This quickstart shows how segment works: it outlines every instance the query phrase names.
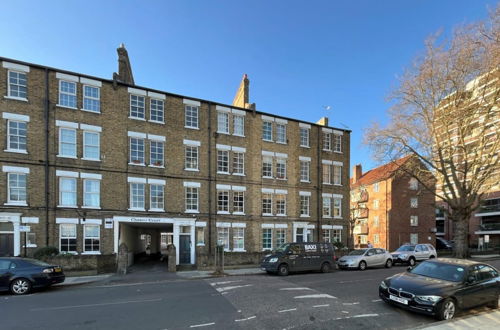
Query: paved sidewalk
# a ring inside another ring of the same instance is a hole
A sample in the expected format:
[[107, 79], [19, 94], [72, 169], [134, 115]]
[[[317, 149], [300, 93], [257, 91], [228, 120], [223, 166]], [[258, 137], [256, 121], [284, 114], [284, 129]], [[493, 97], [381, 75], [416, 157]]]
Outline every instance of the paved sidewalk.
[[87, 276], [67, 277], [63, 283], [56, 284], [53, 286], [66, 286], [73, 285], [86, 284], [105, 280], [115, 274], [103, 274], [101, 275]]
[[246, 275], [254, 275], [263, 274], [267, 273], [259, 268], [242, 268], [240, 269], [224, 269], [224, 275], [214, 275], [214, 270], [206, 270], [184, 271], [180, 271], [175, 274], [182, 278], [201, 278], [216, 277], [223, 276]]
[[444, 321], [436, 323], [434, 325], [426, 327], [420, 327], [416, 329], [435, 330], [462, 330], [479, 329], [483, 330], [492, 329], [500, 329], [500, 310], [497, 310], [476, 315], [455, 319], [451, 321]]

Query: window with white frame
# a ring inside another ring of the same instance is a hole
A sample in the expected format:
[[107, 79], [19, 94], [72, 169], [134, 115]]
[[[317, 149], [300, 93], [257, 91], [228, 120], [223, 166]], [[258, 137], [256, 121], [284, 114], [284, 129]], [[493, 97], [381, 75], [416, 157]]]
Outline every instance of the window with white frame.
[[418, 233], [411, 233], [410, 236], [410, 243], [413, 244], [418, 244]]
[[374, 200], [373, 203], [373, 209], [377, 210], [378, 208], [379, 210], [379, 200]]
[[150, 162], [151, 166], [160, 167], [164, 166], [164, 142], [160, 141], [152, 140], [150, 142]]
[[332, 214], [331, 209], [331, 203], [332, 198], [331, 197], [323, 196], [323, 201], [322, 205], [323, 213], [322, 211], [323, 217], [327, 218], [331, 217]]
[[300, 162], [300, 181], [303, 182], [310, 182], [310, 161], [302, 160]]
[[77, 249], [77, 237], [76, 224], [61, 224], [59, 229], [60, 233], [60, 253], [76, 253]]
[[145, 210], [145, 184], [143, 183], [136, 183], [132, 182], [134, 183], [130, 183], [130, 208], [134, 210]]
[[241, 227], [234, 228], [233, 226], [233, 250], [236, 251], [243, 251], [245, 250], [244, 243], [244, 236], [245, 228], [239, 228]]
[[262, 214], [265, 215], [272, 215], [272, 205], [273, 203], [272, 198], [272, 194], [270, 193], [262, 193]]
[[245, 132], [244, 125], [244, 116], [237, 115], [233, 115], [233, 135], [240, 136], [244, 136]]
[[76, 129], [70, 128], [61, 127], [59, 130], [59, 154], [58, 156], [62, 157], [77, 158], [77, 138], [76, 133], [77, 133]]
[[342, 199], [340, 198], [334, 197], [333, 200], [333, 213], [334, 217], [339, 218], [343, 215], [341, 213], [341, 209]]
[[276, 247], [280, 247], [282, 245], [286, 243], [286, 228], [276, 228], [275, 231], [275, 239]]
[[229, 174], [229, 151], [227, 150], [217, 150], [217, 172], [221, 174]]
[[272, 250], [272, 228], [263, 228], [262, 231], [262, 249], [265, 250]]
[[378, 227], [379, 225], [379, 216], [374, 216], [373, 221], [373, 225], [374, 227]]
[[310, 228], [311, 229], [307, 229], [307, 241], [309, 242], [313, 242], [314, 240], [314, 229]]
[[12, 204], [25, 205], [27, 204], [27, 173], [8, 173], [8, 199], [7, 197], [8, 204]]
[[333, 184], [336, 185], [341, 185], [342, 183], [342, 166], [337, 165], [333, 165]]
[[304, 240], [304, 228], [296, 228], [295, 237], [295, 241], [298, 242], [303, 242]]
[[418, 226], [418, 216], [413, 215], [411, 216], [410, 217], [410, 225], [413, 226]]
[[229, 214], [229, 191], [225, 190], [218, 190], [217, 193], [217, 210], [219, 214]]
[[25, 236], [26, 242], [26, 247], [37, 247], [36, 237], [36, 233], [30, 232], [26, 232], [26, 238]]
[[66, 107], [73, 108], [77, 109], [77, 99], [76, 82], [67, 81], [63, 80], [59, 80], [59, 105]]
[[233, 151], [233, 167], [232, 171], [233, 175], [244, 175], [244, 164], [245, 154], [242, 152], [237, 152]]
[[233, 191], [233, 214], [244, 214], [244, 191]]
[[185, 201], [186, 211], [189, 212], [198, 212], [199, 187], [185, 187]]
[[199, 128], [199, 124], [198, 111], [199, 110], [198, 106], [190, 105], [185, 105], [185, 127], [198, 129]]
[[199, 246], [204, 246], [205, 244], [205, 227], [196, 227], [196, 245]]
[[286, 144], [287, 142], [286, 128], [286, 124], [278, 123], [276, 123], [276, 142], [279, 143]]
[[151, 98], [150, 101], [150, 121], [161, 123], [164, 123], [164, 101], [162, 100]]
[[8, 120], [7, 124], [8, 128], [7, 143], [7, 151], [22, 152], [27, 152], [27, 122], [24, 121]]
[[331, 235], [332, 242], [340, 242], [341, 240], [341, 229], [333, 229]]
[[145, 162], [145, 143], [143, 138], [131, 137], [130, 138], [130, 163], [133, 164], [143, 165]]
[[189, 145], [185, 146], [185, 169], [188, 170], [198, 170], [198, 147], [196, 146], [192, 146]]
[[414, 178], [411, 178], [409, 182], [409, 189], [412, 190], [418, 190], [418, 180]]
[[27, 98], [27, 74], [24, 72], [13, 71], [9, 70], [8, 73], [8, 95], [9, 97], [25, 99]]
[[331, 241], [331, 229], [323, 229], [322, 231], [323, 241], [326, 242], [330, 243]]
[[100, 112], [100, 88], [95, 86], [84, 85], [83, 88], [83, 110], [85, 110], [98, 113]]
[[59, 179], [59, 206], [66, 207], [77, 207], [77, 179], [72, 177], [64, 177], [60, 176]]
[[327, 151], [331, 151], [331, 133], [325, 132], [323, 132], [323, 150]]
[[309, 137], [310, 133], [310, 129], [305, 127], [300, 127], [300, 146], [303, 147], [308, 147], [310, 146]]
[[416, 197], [414, 197], [410, 199], [410, 204], [411, 208], [418, 208], [418, 198]]
[[89, 208], [99, 208], [100, 206], [100, 180], [90, 179], [84, 179], [83, 182], [84, 191], [83, 206]]
[[98, 132], [84, 131], [83, 134], [83, 158], [89, 160], [100, 160], [100, 133]]
[[287, 160], [284, 158], [277, 158], [276, 161], [276, 178], [279, 179], [284, 180], [288, 177], [286, 175], [287, 169], [286, 171]]
[[145, 97], [140, 95], [138, 95], [130, 94], [130, 117], [136, 119], [145, 119]]
[[100, 226], [98, 225], [93, 225], [95, 224], [87, 225], [88, 224], [84, 225], [84, 252], [99, 252], [100, 250]]
[[273, 126], [272, 122], [268, 121], [263, 121], [262, 126], [262, 139], [265, 141], [273, 141], [272, 132]]
[[374, 244], [378, 244], [380, 243], [379, 234], [374, 234]]
[[277, 194], [275, 195], [276, 203], [276, 215], [281, 216], [286, 216], [286, 194]]
[[150, 184], [150, 210], [157, 211], [163, 211], [164, 209], [164, 185], [156, 184]]
[[322, 183], [325, 184], [331, 184], [332, 182], [332, 165], [323, 163], [322, 166]]
[[217, 114], [217, 119], [218, 127], [217, 132], [220, 133], [225, 134], [229, 134], [229, 113], [227, 112], [218, 111]]
[[308, 195], [300, 195], [300, 216], [303, 217], [309, 217], [310, 215], [310, 196]]
[[229, 228], [227, 227], [218, 227], [217, 230], [217, 236], [218, 244], [223, 246], [226, 251], [230, 249], [229, 232]]
[[373, 191], [375, 192], [379, 192], [379, 183], [378, 182], [374, 184], [373, 187]]
[[263, 156], [262, 159], [262, 176], [265, 178], [272, 178], [273, 176], [273, 158], [269, 156]]
[[342, 135], [338, 134], [333, 134], [333, 151], [336, 152], [342, 152]]

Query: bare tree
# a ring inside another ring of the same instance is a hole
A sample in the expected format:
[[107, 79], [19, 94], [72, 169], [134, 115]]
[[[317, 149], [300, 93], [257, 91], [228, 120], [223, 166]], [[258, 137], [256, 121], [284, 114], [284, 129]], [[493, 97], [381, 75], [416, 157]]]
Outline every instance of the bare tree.
[[[499, 105], [500, 81], [500, 5], [490, 15], [489, 19], [456, 29], [449, 40], [435, 35], [425, 42], [426, 50], [404, 73], [390, 98], [394, 105], [388, 110], [389, 122], [385, 127], [375, 122], [365, 133], [365, 141], [381, 161], [393, 160], [409, 154], [413, 155], [426, 166], [407, 166], [402, 169], [417, 179], [425, 189], [433, 192], [439, 200], [447, 204], [450, 220], [454, 222], [455, 256], [463, 258], [468, 256], [469, 219], [479, 205], [481, 198], [500, 182], [500, 112]], [[436, 189], [430, 185], [429, 175], [434, 175], [438, 183]]]

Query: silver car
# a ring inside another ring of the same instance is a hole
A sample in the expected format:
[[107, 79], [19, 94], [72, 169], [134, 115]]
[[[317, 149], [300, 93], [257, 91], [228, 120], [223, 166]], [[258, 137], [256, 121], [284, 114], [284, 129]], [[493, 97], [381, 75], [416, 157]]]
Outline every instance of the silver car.
[[417, 261], [421, 261], [429, 259], [437, 258], [437, 253], [434, 247], [430, 244], [405, 244], [400, 247], [395, 251], [391, 253], [394, 263], [406, 263], [411, 266], [414, 266]]
[[364, 270], [368, 267], [384, 266], [388, 268], [392, 267], [393, 261], [391, 254], [384, 249], [378, 248], [368, 248], [366, 249], [357, 249], [352, 251], [347, 255], [340, 258], [338, 262], [338, 267], [342, 269], [357, 268], [355, 269]]

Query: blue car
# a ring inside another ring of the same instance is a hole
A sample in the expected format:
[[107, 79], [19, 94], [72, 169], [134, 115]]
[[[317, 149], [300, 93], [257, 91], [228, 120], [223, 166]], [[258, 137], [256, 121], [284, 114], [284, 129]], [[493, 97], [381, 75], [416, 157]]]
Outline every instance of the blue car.
[[64, 282], [65, 278], [63, 270], [60, 266], [54, 266], [36, 259], [20, 258], [2, 258], [0, 260], [0, 291], [9, 291], [13, 294], [18, 295], [28, 294], [34, 288], [41, 288], [50, 286], [54, 284]]

